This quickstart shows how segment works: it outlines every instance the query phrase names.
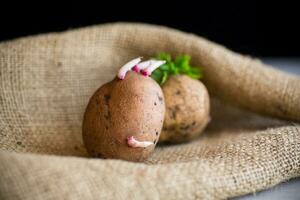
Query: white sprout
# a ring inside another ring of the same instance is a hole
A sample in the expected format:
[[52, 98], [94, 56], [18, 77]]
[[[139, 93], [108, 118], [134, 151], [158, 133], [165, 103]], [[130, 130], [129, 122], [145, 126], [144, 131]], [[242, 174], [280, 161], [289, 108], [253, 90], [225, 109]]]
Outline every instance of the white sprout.
[[154, 70], [158, 68], [160, 66], [166, 63], [166, 61], [158, 60], [152, 60], [151, 65], [145, 69], [140, 71], [142, 72], [141, 73], [146, 76], [150, 76]]
[[153, 142], [147, 141], [140, 141], [136, 140], [133, 136], [131, 136], [127, 138], [127, 142], [128, 146], [133, 147], [135, 148], [140, 147], [142, 148], [147, 147], [154, 144]]
[[155, 60], [147, 60], [149, 61], [144, 61], [140, 63], [139, 63], [132, 68], [132, 70], [138, 73], [140, 72], [140, 70], [146, 69], [148, 67], [152, 65]]
[[120, 79], [124, 79], [126, 75], [127, 72], [129, 71], [135, 66], [139, 63], [141, 62], [141, 57], [137, 58], [136, 58], [130, 61], [121, 67], [118, 73], [118, 78]]

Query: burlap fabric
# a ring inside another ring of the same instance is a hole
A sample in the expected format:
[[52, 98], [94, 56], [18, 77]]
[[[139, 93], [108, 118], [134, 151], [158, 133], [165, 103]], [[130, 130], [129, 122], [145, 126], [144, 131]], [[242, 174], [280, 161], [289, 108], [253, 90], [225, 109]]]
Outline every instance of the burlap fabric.
[[[140, 24], [117, 23], [91, 27], [59, 33], [53, 33], [0, 43], [0, 199], [190, 199], [224, 199], [265, 189], [286, 180], [300, 175], [300, 127], [297, 123], [300, 119], [300, 81], [298, 77], [282, 73], [269, 67], [256, 60], [242, 56], [200, 37], [163, 27]], [[188, 144], [157, 147], [152, 157], [144, 163], [134, 163], [118, 160], [88, 159], [81, 138], [81, 126], [83, 114], [89, 98], [98, 87], [113, 78], [121, 64], [137, 56], [150, 56], [163, 50], [172, 54], [187, 53], [193, 57], [193, 64], [203, 66], [205, 70], [204, 82], [213, 98], [212, 107], [212, 121], [203, 136]], [[279, 120], [244, 111], [236, 107], [241, 107], [259, 113], [288, 120]]]

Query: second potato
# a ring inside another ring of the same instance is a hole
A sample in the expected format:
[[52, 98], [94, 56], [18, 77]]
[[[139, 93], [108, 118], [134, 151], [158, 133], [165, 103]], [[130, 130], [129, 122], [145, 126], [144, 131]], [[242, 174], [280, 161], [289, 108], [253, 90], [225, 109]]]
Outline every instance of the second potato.
[[189, 141], [196, 137], [200, 135], [210, 120], [209, 109], [210, 108], [209, 97], [207, 90], [203, 83], [198, 80], [193, 79], [185, 75], [174, 75], [167, 80], [162, 87], [165, 98], [166, 110], [163, 129], [160, 136], [159, 142], [175, 143], [179, 143]]

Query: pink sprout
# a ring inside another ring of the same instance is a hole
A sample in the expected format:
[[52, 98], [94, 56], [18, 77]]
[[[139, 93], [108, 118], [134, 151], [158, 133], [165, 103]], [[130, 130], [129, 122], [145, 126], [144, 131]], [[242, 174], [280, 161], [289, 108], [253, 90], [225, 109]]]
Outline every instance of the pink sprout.
[[117, 75], [119, 79], [123, 80], [125, 77], [127, 72], [129, 71], [135, 66], [139, 63], [141, 62], [141, 57], [137, 58], [136, 58], [130, 61], [121, 67], [118, 73], [118, 75]]
[[142, 70], [152, 65], [154, 60], [147, 60], [149, 61], [145, 61], [140, 63], [136, 65], [132, 68], [133, 70], [134, 71], [138, 73]]
[[139, 73], [140, 69], [139, 69], [138, 65], [136, 65], [131, 69], [137, 73]]
[[158, 68], [160, 66], [164, 64], [165, 64], [166, 61], [158, 60], [152, 60], [151, 64], [147, 68], [140, 71], [142, 75], [143, 74], [145, 76], [150, 76], [154, 70]]
[[136, 140], [133, 136], [129, 136], [127, 139], [127, 142], [128, 146], [135, 148], [140, 147], [142, 148], [147, 147], [154, 144], [153, 142], [147, 141], [140, 141]]

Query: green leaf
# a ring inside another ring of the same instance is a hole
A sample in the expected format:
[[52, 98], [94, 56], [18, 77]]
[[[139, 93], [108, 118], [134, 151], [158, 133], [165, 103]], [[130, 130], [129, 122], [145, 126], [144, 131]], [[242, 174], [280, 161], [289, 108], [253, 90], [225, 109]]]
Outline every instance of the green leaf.
[[188, 72], [188, 74], [187, 75], [192, 78], [194, 79], [198, 79], [202, 78], [202, 74], [198, 73]]
[[169, 74], [173, 74], [174, 75], [178, 74], [178, 69], [174, 63], [172, 61], [169, 65]]
[[158, 68], [152, 73], [151, 77], [155, 80], [161, 85], [162, 85], [166, 82], [170, 75], [184, 74], [194, 79], [199, 79], [203, 77], [202, 68], [200, 67], [194, 67], [190, 66], [190, 62], [191, 58], [189, 55], [178, 55], [173, 62], [171, 55], [164, 52], [158, 54], [155, 58], [155, 59], [164, 60], [166, 61], [166, 63]]
[[159, 68], [160, 70], [165, 71], [169, 71], [169, 65], [167, 64], [163, 64], [165, 65], [161, 65]]
[[190, 67], [189, 63], [190, 61], [190, 56], [186, 55], [179, 55], [181, 56], [177, 56], [174, 62], [176, 66], [180, 69], [184, 71], [187, 71]]
[[163, 85], [168, 78], [168, 76], [169, 76], [167, 72], [163, 72], [163, 75], [161, 80], [160, 85]]
[[151, 76], [156, 82], [160, 83], [162, 79], [163, 75], [162, 71], [158, 70], [155, 70], [151, 75]]
[[166, 60], [167, 62], [171, 62], [171, 55], [163, 52], [159, 54], [158, 53], [157, 59], [162, 60]]

